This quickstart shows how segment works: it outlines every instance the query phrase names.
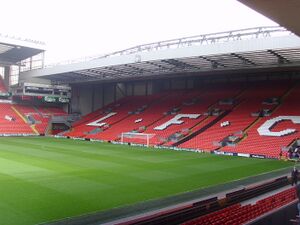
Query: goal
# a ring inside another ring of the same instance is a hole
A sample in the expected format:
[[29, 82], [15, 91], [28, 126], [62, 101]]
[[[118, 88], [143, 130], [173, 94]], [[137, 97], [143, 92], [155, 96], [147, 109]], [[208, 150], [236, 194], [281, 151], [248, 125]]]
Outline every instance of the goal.
[[140, 133], [128, 132], [124, 132], [122, 133], [121, 134], [121, 143], [124, 143], [124, 140], [127, 139], [140, 139], [145, 140], [145, 143], [148, 148], [150, 141], [150, 139], [154, 136], [156, 135], [154, 134]]

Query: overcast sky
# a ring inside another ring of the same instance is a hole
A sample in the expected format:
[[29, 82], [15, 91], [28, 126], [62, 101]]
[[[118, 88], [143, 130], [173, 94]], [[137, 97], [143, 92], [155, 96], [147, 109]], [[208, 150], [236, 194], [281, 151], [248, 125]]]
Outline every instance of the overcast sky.
[[146, 43], [215, 32], [244, 28], [273, 25], [277, 24], [234, 0], [131, 0], [5, 0], [1, 2], [0, 24], [0, 33], [43, 41], [47, 44], [46, 64], [69, 59], [92, 55], [108, 53]]

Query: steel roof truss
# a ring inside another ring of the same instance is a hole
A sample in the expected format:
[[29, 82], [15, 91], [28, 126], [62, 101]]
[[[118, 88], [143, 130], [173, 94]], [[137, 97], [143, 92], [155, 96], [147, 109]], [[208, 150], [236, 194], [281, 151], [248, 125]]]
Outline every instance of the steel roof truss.
[[211, 64], [211, 68], [215, 69], [219, 66], [226, 68], [227, 67], [223, 64], [218, 62], [218, 61], [211, 59], [207, 57], [201, 56], [199, 56], [199, 58], [204, 59], [210, 62]]
[[244, 57], [240, 55], [235, 53], [231, 53], [231, 55], [241, 60], [243, 64], [246, 64], [244, 65], [249, 64], [250, 64], [255, 66], [256, 64], [249, 59]]
[[278, 59], [278, 63], [280, 64], [291, 63], [289, 60], [278, 53], [274, 50], [267, 50], [267, 52], [277, 57]]

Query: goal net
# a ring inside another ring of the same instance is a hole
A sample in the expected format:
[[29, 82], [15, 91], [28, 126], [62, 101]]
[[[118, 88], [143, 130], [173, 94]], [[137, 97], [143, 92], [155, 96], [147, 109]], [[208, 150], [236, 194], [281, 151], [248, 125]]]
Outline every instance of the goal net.
[[144, 145], [149, 146], [150, 142], [150, 139], [154, 136], [156, 135], [154, 134], [140, 133], [128, 132], [125, 132], [121, 133], [121, 141], [122, 143], [126, 142], [130, 142], [135, 140], [134, 139], [142, 140], [142, 144], [146, 144]]

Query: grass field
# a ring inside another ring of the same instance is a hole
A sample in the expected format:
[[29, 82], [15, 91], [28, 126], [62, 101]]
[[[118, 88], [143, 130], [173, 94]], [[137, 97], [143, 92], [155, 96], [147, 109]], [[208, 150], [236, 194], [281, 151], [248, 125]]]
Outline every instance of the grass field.
[[0, 225], [24, 225], [35, 224], [112, 208], [151, 199], [159, 198], [222, 183], [289, 166], [292, 164], [280, 161], [221, 156], [180, 151], [158, 150], [90, 142], [47, 138], [1, 138], [0, 145]]

